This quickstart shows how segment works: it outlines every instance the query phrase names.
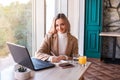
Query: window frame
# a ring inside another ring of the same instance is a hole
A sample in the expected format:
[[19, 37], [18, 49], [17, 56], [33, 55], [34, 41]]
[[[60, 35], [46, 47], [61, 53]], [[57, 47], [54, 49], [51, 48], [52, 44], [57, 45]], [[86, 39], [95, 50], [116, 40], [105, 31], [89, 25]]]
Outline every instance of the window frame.
[[32, 0], [33, 2], [33, 28], [32, 32], [33, 30], [32, 34], [33, 32], [32, 36], [33, 40], [32, 39], [33, 43], [32, 41], [33, 50], [31, 51], [33, 51], [32, 56], [34, 56], [36, 51], [39, 49], [41, 43], [44, 38], [45, 34], [45, 25], [46, 27], [45, 22], [45, 14], [46, 16], [45, 11], [45, 0]]

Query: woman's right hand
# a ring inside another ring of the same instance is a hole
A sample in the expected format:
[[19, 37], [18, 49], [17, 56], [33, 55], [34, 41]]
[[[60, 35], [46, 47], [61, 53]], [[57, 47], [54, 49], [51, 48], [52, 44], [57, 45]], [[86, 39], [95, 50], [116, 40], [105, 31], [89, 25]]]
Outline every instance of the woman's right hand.
[[51, 62], [53, 63], [57, 63], [61, 61], [60, 60], [57, 56], [52, 56]]

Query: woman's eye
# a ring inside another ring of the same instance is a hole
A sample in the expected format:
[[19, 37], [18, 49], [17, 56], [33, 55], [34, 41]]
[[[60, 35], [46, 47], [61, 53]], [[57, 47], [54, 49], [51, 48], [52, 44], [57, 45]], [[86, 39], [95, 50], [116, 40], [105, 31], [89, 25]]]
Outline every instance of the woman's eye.
[[60, 24], [63, 26], [64, 24], [65, 23]]

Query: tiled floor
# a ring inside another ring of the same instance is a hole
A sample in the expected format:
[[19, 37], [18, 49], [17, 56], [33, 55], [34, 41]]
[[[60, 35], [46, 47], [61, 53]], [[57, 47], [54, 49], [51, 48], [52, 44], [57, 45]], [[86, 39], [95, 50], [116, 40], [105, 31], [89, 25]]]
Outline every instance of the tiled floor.
[[120, 80], [120, 65], [114, 64], [108, 64], [104, 63], [97, 59], [96, 59], [91, 58], [87, 60], [92, 62], [92, 63], [90, 67], [88, 69], [84, 75], [84, 79], [87, 80]]

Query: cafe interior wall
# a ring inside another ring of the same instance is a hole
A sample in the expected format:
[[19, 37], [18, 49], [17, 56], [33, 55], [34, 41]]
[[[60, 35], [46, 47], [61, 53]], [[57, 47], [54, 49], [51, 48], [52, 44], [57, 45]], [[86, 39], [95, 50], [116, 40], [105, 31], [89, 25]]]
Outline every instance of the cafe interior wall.
[[[120, 33], [120, 0], [103, 0], [103, 29], [102, 27], [103, 31], [104, 32], [116, 32]], [[102, 52], [103, 50], [102, 54], [103, 52], [102, 56], [106, 57], [111, 58], [113, 51], [113, 46], [112, 48], [113, 44], [112, 40], [113, 42], [112, 38], [108, 37], [103, 37], [102, 40], [102, 44], [103, 42], [102, 47]], [[116, 58], [120, 58], [120, 38], [117, 38], [116, 53]]]

